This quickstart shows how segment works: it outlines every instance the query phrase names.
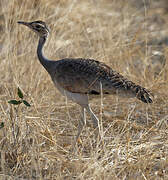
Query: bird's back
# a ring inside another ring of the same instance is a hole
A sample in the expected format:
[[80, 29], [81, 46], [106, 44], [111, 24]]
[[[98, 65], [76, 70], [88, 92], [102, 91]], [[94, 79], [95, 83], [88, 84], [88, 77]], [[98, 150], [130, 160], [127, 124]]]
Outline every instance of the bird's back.
[[131, 97], [136, 97], [146, 103], [150, 103], [153, 101], [152, 100], [148, 91], [144, 88], [135, 84], [131, 81], [128, 80], [105, 64], [101, 62], [95, 60], [89, 59], [84, 59], [78, 58], [80, 59], [64, 59], [57, 61], [57, 64], [52, 75], [53, 80], [57, 82], [58, 85], [64, 89], [73, 93], [88, 94], [92, 94], [96, 95], [100, 94], [101, 90], [101, 86], [104, 94], [116, 94], [116, 93], [122, 96]]

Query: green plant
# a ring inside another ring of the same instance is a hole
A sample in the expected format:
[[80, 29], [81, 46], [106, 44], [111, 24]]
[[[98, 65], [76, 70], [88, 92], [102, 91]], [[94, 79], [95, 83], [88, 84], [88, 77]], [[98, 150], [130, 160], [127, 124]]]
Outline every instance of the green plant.
[[0, 124], [0, 128], [1, 130], [4, 126], [4, 122], [1, 122]]
[[22, 103], [29, 107], [31, 106], [27, 101], [23, 99], [24, 97], [24, 96], [22, 92], [18, 86], [18, 92], [17, 93], [20, 100], [13, 99], [8, 101], [9, 104], [18, 105], [20, 105]]

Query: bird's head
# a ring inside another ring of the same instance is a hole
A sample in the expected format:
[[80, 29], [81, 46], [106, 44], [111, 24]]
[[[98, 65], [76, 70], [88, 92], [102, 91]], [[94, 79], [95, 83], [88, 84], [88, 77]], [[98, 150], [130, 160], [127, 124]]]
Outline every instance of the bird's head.
[[26, 22], [22, 21], [18, 21], [18, 23], [26, 26], [33, 30], [35, 32], [41, 37], [47, 37], [48, 36], [50, 31], [48, 27], [47, 27], [45, 22], [41, 21]]

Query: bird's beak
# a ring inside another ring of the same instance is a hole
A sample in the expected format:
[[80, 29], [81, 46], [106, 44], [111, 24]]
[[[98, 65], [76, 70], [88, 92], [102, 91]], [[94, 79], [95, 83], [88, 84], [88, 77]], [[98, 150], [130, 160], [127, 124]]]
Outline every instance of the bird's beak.
[[16, 23], [24, 25], [29, 27], [30, 25], [30, 23], [22, 21], [19, 21]]

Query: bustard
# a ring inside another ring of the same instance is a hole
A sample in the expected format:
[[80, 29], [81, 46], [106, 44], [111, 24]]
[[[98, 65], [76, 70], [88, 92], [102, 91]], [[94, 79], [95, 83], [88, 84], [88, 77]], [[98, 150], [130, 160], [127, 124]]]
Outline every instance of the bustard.
[[39, 44], [38, 42], [37, 52], [38, 58], [40, 62], [49, 74], [52, 80], [59, 91], [68, 98], [80, 105], [82, 109], [82, 118], [79, 120], [78, 131], [75, 142], [75, 144], [81, 133], [83, 128], [86, 124], [85, 110], [91, 115], [91, 117], [95, 128], [99, 128], [99, 121], [98, 119], [91, 109], [89, 105], [89, 101], [88, 96], [93, 95], [98, 95], [102, 92], [105, 94], [117, 94], [121, 96], [133, 97], [137, 98], [145, 103], [152, 103], [152, 99], [150, 94], [148, 90], [128, 80], [118, 73], [112, 70], [110, 67], [103, 63], [92, 59], [88, 59], [76, 58], [77, 59], [67, 58], [55, 61], [49, 60], [43, 55], [43, 47], [46, 41], [49, 34], [49, 29], [44, 21], [40, 21], [28, 22], [18, 21], [18, 23], [24, 25], [28, 27], [38, 34], [39, 38]]

